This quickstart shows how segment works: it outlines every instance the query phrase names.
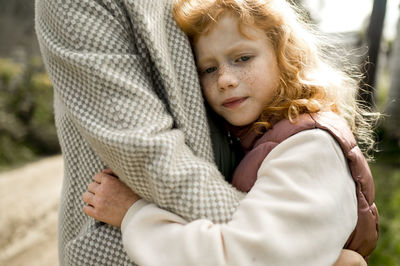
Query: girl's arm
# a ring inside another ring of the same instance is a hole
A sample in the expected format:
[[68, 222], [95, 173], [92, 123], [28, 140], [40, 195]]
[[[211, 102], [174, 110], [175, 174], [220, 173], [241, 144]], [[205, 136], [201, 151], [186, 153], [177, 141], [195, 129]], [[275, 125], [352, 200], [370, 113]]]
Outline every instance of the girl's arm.
[[314, 265], [334, 265], [348, 237], [354, 229], [357, 219], [357, 204], [354, 184], [340, 147], [329, 134], [321, 130], [316, 129], [300, 133], [281, 143], [267, 156], [259, 170], [257, 182], [247, 196], [242, 200], [231, 221], [225, 224], [215, 224], [205, 219], [188, 222], [184, 219], [143, 200], [137, 201], [129, 210], [122, 221], [123, 244], [129, 255], [140, 265]]

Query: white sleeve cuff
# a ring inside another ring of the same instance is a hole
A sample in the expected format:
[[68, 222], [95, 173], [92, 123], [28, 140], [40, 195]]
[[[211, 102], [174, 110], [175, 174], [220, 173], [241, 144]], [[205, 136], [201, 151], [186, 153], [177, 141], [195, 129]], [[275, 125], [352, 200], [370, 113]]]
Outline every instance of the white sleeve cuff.
[[150, 203], [143, 199], [139, 199], [141, 200], [136, 201], [128, 210], [123, 219], [121, 225], [121, 231], [123, 234], [128, 224], [128, 221], [131, 220], [131, 216], [132, 217], [139, 211], [146, 206], [150, 204]]

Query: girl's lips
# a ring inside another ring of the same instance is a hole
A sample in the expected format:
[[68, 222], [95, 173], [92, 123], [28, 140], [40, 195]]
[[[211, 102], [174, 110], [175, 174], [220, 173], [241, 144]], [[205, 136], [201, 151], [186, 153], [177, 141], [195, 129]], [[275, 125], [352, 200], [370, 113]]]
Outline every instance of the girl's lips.
[[224, 107], [229, 108], [234, 108], [238, 106], [246, 100], [247, 100], [248, 97], [232, 97], [234, 98], [229, 98], [225, 100], [222, 104]]

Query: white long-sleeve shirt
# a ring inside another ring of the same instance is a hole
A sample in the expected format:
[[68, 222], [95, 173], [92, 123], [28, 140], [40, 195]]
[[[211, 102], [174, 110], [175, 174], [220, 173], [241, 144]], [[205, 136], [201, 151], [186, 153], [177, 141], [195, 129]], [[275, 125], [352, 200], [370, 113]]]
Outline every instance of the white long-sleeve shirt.
[[355, 191], [355, 185], [340, 147], [330, 134], [320, 129], [314, 129], [299, 133], [283, 142], [270, 152], [261, 165], [255, 185], [242, 201], [235, 212], [231, 221], [225, 224], [215, 224], [205, 219], [188, 222], [175, 214], [160, 208], [143, 200], [136, 202], [129, 210], [122, 223], [123, 244], [130, 257], [141, 266], [153, 265], [157, 266], [224, 265], [275, 265], [317, 266], [332, 265], [336, 260], [347, 239], [355, 227], [357, 220], [357, 201]]

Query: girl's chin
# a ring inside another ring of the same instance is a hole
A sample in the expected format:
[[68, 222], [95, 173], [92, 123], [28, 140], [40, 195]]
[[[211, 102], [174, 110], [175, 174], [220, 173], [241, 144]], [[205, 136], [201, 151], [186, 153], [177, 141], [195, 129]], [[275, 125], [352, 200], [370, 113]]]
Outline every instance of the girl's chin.
[[229, 123], [232, 125], [238, 127], [244, 127], [249, 125], [252, 123]]
[[233, 126], [244, 127], [242, 126], [247, 126], [256, 122], [259, 117], [259, 115], [254, 112], [248, 113], [246, 109], [235, 112], [221, 112], [220, 114], [225, 120], [226, 121]]
[[254, 123], [255, 121], [256, 123], [256, 119], [254, 120], [248, 119], [250, 120], [238, 120], [230, 119], [226, 119], [230, 124], [234, 126], [241, 127], [248, 126]]

